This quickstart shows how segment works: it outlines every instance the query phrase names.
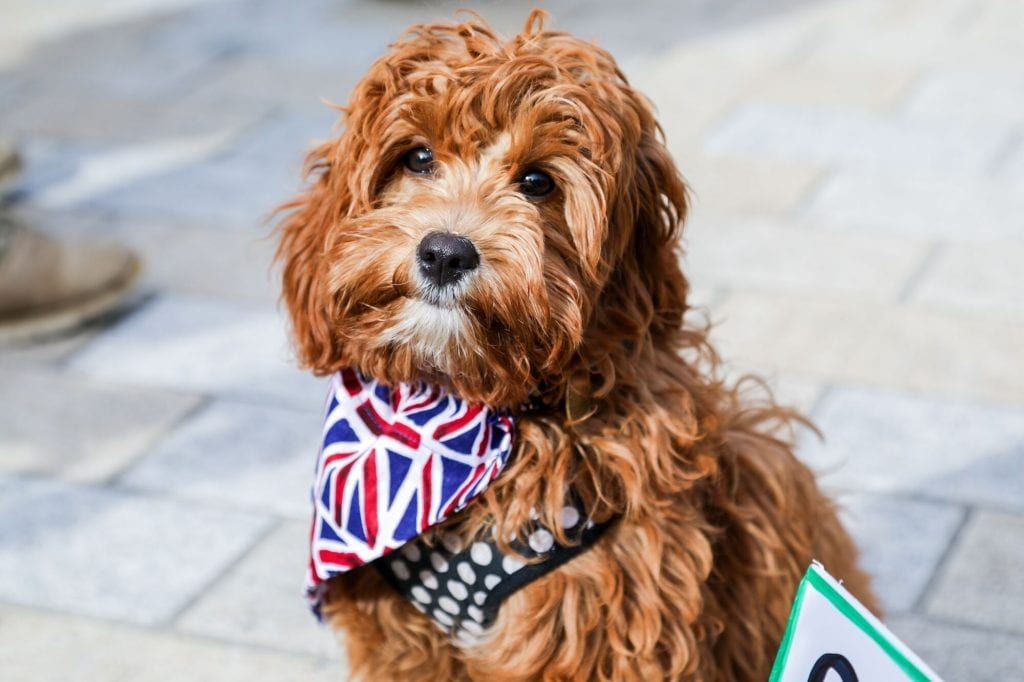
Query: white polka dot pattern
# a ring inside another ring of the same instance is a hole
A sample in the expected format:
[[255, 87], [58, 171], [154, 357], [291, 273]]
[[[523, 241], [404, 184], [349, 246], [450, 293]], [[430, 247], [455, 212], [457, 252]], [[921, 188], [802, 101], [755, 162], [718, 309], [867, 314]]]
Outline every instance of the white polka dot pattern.
[[534, 522], [519, 535], [526, 541], [513, 538], [509, 542], [515, 553], [504, 554], [493, 539], [480, 538], [468, 543], [451, 530], [434, 537], [432, 543], [421, 536], [402, 546], [400, 550], [373, 563], [395, 588], [457, 641], [468, 646], [478, 643], [496, 617], [499, 606], [508, 595], [573, 557], [595, 541], [607, 524], [595, 526], [590, 522], [583, 524], [584, 513], [574, 506], [566, 506], [559, 512], [558, 519], [564, 532], [571, 538], [572, 544], [562, 545], [557, 542], [553, 533], [538, 522]]
[[474, 584], [476, 580], [476, 574], [468, 562], [459, 562], [457, 569], [458, 574], [460, 579], [470, 585]]
[[431, 553], [430, 558], [431, 563], [435, 571], [442, 573], [448, 570], [448, 564], [444, 557], [437, 551]]
[[476, 542], [472, 545], [470, 555], [474, 562], [480, 565], [485, 566], [491, 563], [492, 557], [492, 553], [490, 547], [483, 542]]

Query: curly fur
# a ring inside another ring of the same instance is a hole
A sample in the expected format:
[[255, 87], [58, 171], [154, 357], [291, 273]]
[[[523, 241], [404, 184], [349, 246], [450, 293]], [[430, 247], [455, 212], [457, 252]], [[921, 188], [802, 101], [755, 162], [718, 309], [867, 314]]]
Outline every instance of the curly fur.
[[[812, 557], [820, 560], [869, 606], [874, 604], [852, 543], [808, 470], [793, 456], [790, 437], [799, 415], [717, 379], [717, 357], [707, 340], [707, 327], [686, 316], [688, 286], [679, 266], [679, 231], [687, 209], [687, 193], [647, 101], [632, 89], [608, 53], [581, 39], [542, 28], [543, 13], [533, 12], [521, 34], [505, 40], [474, 14], [465, 23], [414, 26], [376, 62], [351, 95], [341, 136], [311, 151], [309, 190], [284, 207], [279, 255], [284, 264], [283, 290], [301, 360], [319, 374], [350, 364], [387, 383], [429, 378], [468, 398], [519, 412], [516, 452], [500, 479], [445, 529], [468, 536], [491, 524], [504, 539], [524, 526], [533, 508], [564, 542], [557, 516], [569, 487], [575, 488], [597, 520], [618, 519], [594, 548], [510, 597], [482, 644], [460, 648], [367, 569], [331, 580], [325, 614], [344, 635], [353, 673], [362, 679], [615, 680], [766, 680], [799, 579]], [[468, 281], [442, 300], [418, 276], [413, 255], [420, 238], [438, 228], [472, 238], [482, 264]], [[556, 180], [557, 192], [539, 202], [522, 197], [514, 180], [527, 168], [542, 168]], [[438, 170], [428, 178], [403, 172], [400, 159], [408, 149], [425, 144], [434, 149]], [[543, 407], [525, 410], [528, 398]]]

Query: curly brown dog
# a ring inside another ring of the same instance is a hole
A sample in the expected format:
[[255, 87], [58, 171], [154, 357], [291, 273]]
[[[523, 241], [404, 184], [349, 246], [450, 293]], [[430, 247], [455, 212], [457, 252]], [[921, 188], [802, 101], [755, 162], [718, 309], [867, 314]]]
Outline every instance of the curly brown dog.
[[[319, 374], [350, 366], [386, 384], [428, 379], [471, 401], [507, 410], [517, 417], [515, 449], [505, 472], [444, 529], [468, 539], [490, 526], [498, 538], [512, 538], [534, 517], [567, 543], [558, 518], [572, 490], [596, 521], [612, 523], [597, 544], [509, 597], [482, 641], [460, 645], [371, 570], [356, 570], [330, 580], [324, 615], [343, 635], [353, 673], [364, 680], [766, 680], [799, 580], [812, 558], [819, 560], [872, 608], [868, 581], [856, 565], [856, 549], [811, 474], [794, 456], [789, 437], [800, 416], [765, 399], [753, 401], [718, 378], [716, 354], [707, 342], [707, 326], [688, 319], [688, 284], [679, 267], [679, 231], [687, 210], [687, 188], [670, 157], [648, 101], [631, 87], [610, 55], [587, 41], [542, 28], [543, 14], [534, 11], [521, 34], [505, 40], [475, 15], [465, 23], [414, 26], [377, 61], [351, 94], [342, 135], [310, 152], [311, 187], [289, 204], [281, 228], [284, 294], [301, 360]], [[427, 235], [458, 235], [472, 245], [468, 259], [450, 262], [453, 277], [427, 281], [416, 250]]]

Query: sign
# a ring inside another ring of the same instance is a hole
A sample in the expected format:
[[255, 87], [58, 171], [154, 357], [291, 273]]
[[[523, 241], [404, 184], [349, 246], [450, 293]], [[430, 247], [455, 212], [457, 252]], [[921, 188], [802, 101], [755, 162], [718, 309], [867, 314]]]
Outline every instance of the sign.
[[899, 682], [906, 679], [915, 682], [941, 682], [941, 678], [901, 642], [873, 615], [818, 564], [813, 563], [799, 585], [787, 626], [770, 678], [770, 682]]

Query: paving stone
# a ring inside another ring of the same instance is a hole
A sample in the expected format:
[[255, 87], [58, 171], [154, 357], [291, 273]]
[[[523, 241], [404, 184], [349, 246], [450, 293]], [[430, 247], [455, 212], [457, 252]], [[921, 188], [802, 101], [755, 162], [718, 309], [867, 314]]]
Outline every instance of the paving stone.
[[880, 301], [894, 300], [923, 258], [926, 250], [924, 243], [904, 238], [854, 234], [849, 232], [817, 230], [787, 222], [758, 219], [703, 219], [698, 216], [688, 227], [686, 271], [691, 281], [734, 290], [780, 291], [809, 290], [856, 295]]
[[302, 185], [302, 161], [313, 141], [329, 137], [334, 116], [325, 106], [323, 114], [317, 117], [302, 115], [281, 117], [244, 133], [230, 153], [122, 186], [90, 202], [93, 207], [136, 215], [158, 214], [179, 218], [191, 223], [214, 223], [220, 226], [254, 228], [263, 228], [277, 206], [295, 195]]
[[1020, 579], [1024, 571], [1024, 516], [984, 511], [978, 511], [969, 519], [939, 580], [927, 603], [927, 612], [960, 622], [1024, 634], [1024, 582]]
[[917, 616], [901, 616], [888, 623], [890, 629], [939, 674], [946, 680], [955, 681], [961, 680], [975, 682], [1004, 682], [1017, 678], [1020, 673], [1020, 653], [1024, 648], [1024, 637], [996, 632], [979, 630], [938, 622]]
[[285, 335], [286, 323], [281, 315], [268, 308], [234, 305], [210, 300], [163, 296], [99, 338], [73, 357], [69, 365], [72, 371], [114, 382], [197, 392], [250, 396], [257, 399], [288, 403], [319, 410], [326, 390], [324, 383], [297, 369]]
[[785, 406], [794, 408], [804, 414], [809, 414], [820, 399], [825, 389], [821, 383], [786, 376], [769, 378], [769, 383], [772, 388], [774, 396], [778, 403]]
[[309, 493], [323, 418], [318, 410], [301, 411], [222, 401], [215, 401], [165, 439], [161, 440], [146, 456], [121, 479], [122, 484], [134, 489], [238, 506], [258, 512], [272, 512], [306, 520], [310, 513]]
[[844, 523], [853, 536], [861, 552], [861, 565], [872, 577], [873, 587], [887, 615], [910, 611], [922, 595], [950, 542], [963, 520], [964, 510], [955, 506], [888, 496], [861, 494], [846, 494], [837, 496]]
[[974, 125], [987, 125], [1004, 123], [1014, 125], [1024, 123], [1024, 73], [1009, 68], [1001, 71], [978, 70], [972, 71], [940, 71], [930, 74], [917, 86], [909, 97], [904, 110], [906, 116], [915, 120], [947, 122], [956, 121]]
[[997, 168], [996, 177], [1009, 183], [1020, 182], [1024, 179], [1024, 133], [1017, 138], [1016, 143], [1003, 160], [997, 164]]
[[1024, 241], [1000, 241], [961, 244], [942, 248], [935, 262], [930, 265], [914, 290], [911, 300], [936, 307], [957, 308], [967, 311], [985, 311], [1019, 316], [1024, 313], [1024, 293], [1021, 289], [1021, 265], [1024, 261]]
[[286, 107], [290, 110], [306, 111], [333, 119], [338, 117], [338, 111], [331, 112], [324, 102], [345, 104], [351, 90], [370, 64], [370, 60], [348, 59], [328, 67], [298, 64], [269, 55], [244, 53], [217, 66], [213, 74], [186, 96], [188, 100], [196, 104], [203, 103], [211, 107], [240, 102], [275, 107]]
[[13, 603], [147, 624], [166, 620], [196, 597], [211, 580], [225, 570], [269, 525], [266, 516], [232, 512], [188, 504], [42, 480], [7, 477], [0, 480], [0, 599]]
[[857, 110], [888, 111], [894, 108], [914, 81], [915, 71], [891, 68], [865, 67], [853, 61], [848, 64], [821, 64], [808, 60], [785, 63], [780, 67], [758, 75], [749, 82], [742, 93], [744, 101], [759, 101], [788, 105], [799, 105], [812, 108], [847, 107]]
[[711, 157], [701, 153], [669, 146], [691, 190], [691, 224], [704, 218], [716, 218], [720, 216], [747, 215], [763, 216], [785, 214], [796, 206], [813, 188], [822, 176], [821, 168], [797, 164], [782, 164], [760, 160]]
[[1024, 196], [1013, 181], [977, 181], [954, 179], [923, 173], [900, 174], [889, 172], [868, 173], [841, 171], [826, 179], [815, 193], [803, 214], [808, 220], [816, 220], [831, 226], [888, 234], [905, 233], [960, 242], [1005, 238], [1017, 239], [1024, 233]]
[[786, 49], [794, 38], [794, 26], [779, 19], [810, 4], [801, 0], [776, 0], [769, 2], [746, 2], [742, 0], [695, 0], [684, 3], [662, 0], [640, 3], [630, 7], [629, 21], [622, 21], [622, 6], [611, 0], [576, 2], [574, 8], [563, 15], [557, 26], [594, 40], [614, 54], [646, 53], [657, 54], [683, 41], [713, 40], [728, 43], [724, 48], [733, 48], [738, 43], [755, 50], [760, 59], [771, 60], [773, 48], [780, 44]]
[[177, 634], [145, 629], [137, 629], [117, 624], [8, 606], [0, 606], [0, 636], [9, 646], [0, 647], [0, 668], [9, 680], [61, 680], [65, 682], [164, 682], [169, 679], [185, 679], [196, 682], [289, 682], [318, 679], [344, 679], [345, 664], [307, 656], [261, 650]]
[[284, 524], [266, 539], [178, 620], [177, 628], [185, 632], [338, 659], [338, 646], [329, 628], [319, 623], [311, 613], [302, 591], [308, 553], [308, 522]]
[[964, 12], [964, 3], [959, 0], [934, 0], [930, 2], [874, 0], [820, 3], [819, 30], [815, 40], [802, 51], [801, 57], [811, 63], [829, 65], [857, 64], [862, 68], [897, 69], [921, 69], [935, 63], [955, 40], [955, 29]]
[[970, 23], [957, 35], [957, 39], [949, 42], [948, 49], [934, 55], [934, 61], [943, 66], [962, 70], [965, 66], [998, 70], [1005, 69], [1008, 65], [1019, 64], [1024, 57], [1024, 47], [1019, 39], [1019, 27], [1024, 21], [1024, 7], [1014, 0], [989, 0], [985, 2], [968, 3]]
[[37, 91], [50, 91], [87, 85], [93, 92], [134, 96], [142, 95], [157, 97], [178, 91], [216, 56], [216, 50], [211, 45], [204, 50], [173, 51], [162, 50], [151, 42], [152, 29], [159, 24], [160, 18], [149, 16], [74, 32], [39, 44], [18, 68], [37, 85]]
[[38, 367], [52, 367], [60, 363], [91, 340], [96, 334], [96, 328], [89, 328], [61, 336], [49, 338], [32, 343], [6, 344], [0, 345], [0, 370], [33, 368]]
[[904, 122], [843, 108], [819, 108], [762, 104], [749, 104], [727, 117], [709, 136], [705, 147], [708, 153], [759, 156], [790, 161], [843, 165], [871, 169], [896, 169], [910, 171], [943, 168], [955, 175], [980, 173], [987, 169], [1010, 138], [1011, 129], [1004, 126], [978, 127]]
[[[21, 105], [5, 113], [0, 121], [6, 133], [21, 136], [33, 135], [60, 138], [125, 141], [151, 138], [154, 134], [154, 123], [163, 113], [166, 104], [150, 98], [128, 94], [116, 95], [101, 95], [84, 86], [70, 90], [57, 90], [29, 98]], [[201, 129], [203, 125], [196, 123], [193, 127]]]
[[825, 396], [813, 415], [826, 440], [807, 439], [802, 443], [801, 456], [819, 471], [826, 472], [823, 480], [846, 489], [917, 493], [967, 503], [1002, 506], [1009, 509], [1024, 510], [1024, 410], [991, 407], [869, 390], [837, 389]]
[[[736, 106], [746, 84], [765, 67], [755, 66], [733, 54], [723, 54], [713, 49], [717, 43], [707, 44], [683, 44], [663, 55], [634, 58], [622, 66], [636, 88], [652, 101], [671, 149], [678, 156], [681, 150], [699, 150], [706, 131], [726, 113]], [[692, 151], [685, 156], [695, 156]]]
[[0, 416], [0, 469], [9, 472], [36, 472], [76, 480], [98, 481], [108, 478], [122, 469], [160, 437], [199, 402], [195, 397], [177, 393], [123, 388], [50, 373], [0, 370], [0, 404], [5, 406]]
[[128, 215], [111, 218], [102, 227], [105, 237], [135, 250], [144, 259], [143, 288], [190, 296], [213, 298], [247, 304], [273, 305], [280, 296], [280, 281], [272, 265], [276, 243], [270, 225], [255, 226], [248, 229], [227, 229], [215, 223], [195, 226], [172, 219], [139, 218]]
[[178, 137], [137, 144], [119, 145], [115, 148], [99, 150], [80, 156], [68, 174], [32, 190], [32, 199], [37, 205], [59, 209], [86, 203], [91, 198], [150, 177], [159, 176], [182, 167], [187, 167], [223, 149], [231, 140], [233, 133], [218, 134], [193, 137]]
[[957, 314], [906, 306], [886, 306], [855, 298], [792, 294], [770, 295], [743, 292], [731, 295], [712, 312], [717, 324], [715, 336], [726, 359], [745, 371], [772, 372], [831, 382], [844, 382], [918, 392], [927, 392], [962, 399], [975, 399], [1024, 405], [1024, 365], [1020, 351], [1024, 344], [1024, 328], [1018, 321], [998, 316]]

